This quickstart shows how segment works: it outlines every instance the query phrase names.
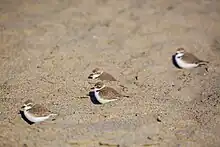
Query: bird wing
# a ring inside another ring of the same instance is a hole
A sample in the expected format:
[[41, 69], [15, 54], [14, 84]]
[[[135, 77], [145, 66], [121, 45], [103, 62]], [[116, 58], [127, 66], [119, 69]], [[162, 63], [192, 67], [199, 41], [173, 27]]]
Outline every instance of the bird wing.
[[188, 63], [192, 63], [199, 64], [197, 63], [201, 62], [203, 61], [199, 59], [194, 55], [190, 53], [184, 53], [184, 55], [182, 57], [183, 60]]
[[40, 117], [41, 115], [41, 117], [46, 116], [52, 113], [50, 112], [52, 111], [50, 111], [45, 107], [41, 105], [37, 104], [36, 104], [28, 111], [31, 113], [35, 116], [36, 116]]
[[110, 87], [104, 87], [104, 88], [100, 90], [99, 95], [105, 99], [117, 99], [120, 95], [116, 90]]
[[111, 74], [104, 72], [99, 76], [100, 81], [101, 80], [113, 81], [117, 81], [116, 80]]

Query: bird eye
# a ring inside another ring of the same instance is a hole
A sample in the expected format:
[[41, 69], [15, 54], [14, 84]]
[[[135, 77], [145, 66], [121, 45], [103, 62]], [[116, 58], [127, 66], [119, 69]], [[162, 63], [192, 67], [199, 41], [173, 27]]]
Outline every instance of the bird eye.
[[100, 85], [96, 85], [97, 88], [100, 88]]
[[27, 106], [32, 106], [32, 103], [28, 103], [30, 104], [27, 104]]

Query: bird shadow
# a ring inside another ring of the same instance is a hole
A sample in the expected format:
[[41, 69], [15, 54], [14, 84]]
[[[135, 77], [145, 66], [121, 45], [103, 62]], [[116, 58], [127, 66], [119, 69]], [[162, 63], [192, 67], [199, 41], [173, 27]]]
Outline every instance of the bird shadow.
[[95, 93], [92, 91], [90, 91], [89, 94], [90, 99], [92, 103], [96, 105], [100, 105], [102, 103], [98, 102], [98, 101], [95, 96]]
[[35, 123], [30, 121], [25, 117], [25, 116], [23, 111], [18, 112], [20, 113], [22, 119], [28, 123], [29, 125], [33, 125]]
[[176, 54], [172, 55], [172, 62], [175, 67], [181, 69], [181, 68], [177, 63], [175, 59], [175, 55]]
[[92, 76], [90, 75], [86, 78], [91, 79], [92, 79]]

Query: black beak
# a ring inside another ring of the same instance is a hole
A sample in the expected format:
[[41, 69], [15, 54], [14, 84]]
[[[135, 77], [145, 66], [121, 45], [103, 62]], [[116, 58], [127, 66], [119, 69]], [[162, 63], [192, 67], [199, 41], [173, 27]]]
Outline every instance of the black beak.
[[26, 107], [24, 106], [21, 107], [22, 109]]
[[92, 87], [91, 90], [94, 90], [96, 88]]
[[92, 75], [93, 76], [91, 73], [88, 77], [90, 79], [92, 79]]

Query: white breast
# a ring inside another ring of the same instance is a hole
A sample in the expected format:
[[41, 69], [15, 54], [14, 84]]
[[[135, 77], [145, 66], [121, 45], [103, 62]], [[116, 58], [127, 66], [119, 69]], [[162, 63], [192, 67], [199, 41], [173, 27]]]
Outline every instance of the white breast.
[[118, 99], [111, 99], [107, 100], [109, 99], [104, 99], [100, 97], [99, 92], [95, 91], [94, 90], [95, 95], [94, 93], [96, 100], [102, 104], [110, 102], [117, 100]]
[[179, 67], [188, 69], [198, 67], [198, 64], [194, 64], [193, 62], [193, 64], [184, 62], [180, 57], [179, 59], [176, 55], [175, 57], [176, 63], [177, 63]]
[[35, 123], [44, 121], [50, 117], [49, 115], [44, 117], [37, 117], [26, 111], [24, 111], [24, 114], [26, 118], [30, 121]]

